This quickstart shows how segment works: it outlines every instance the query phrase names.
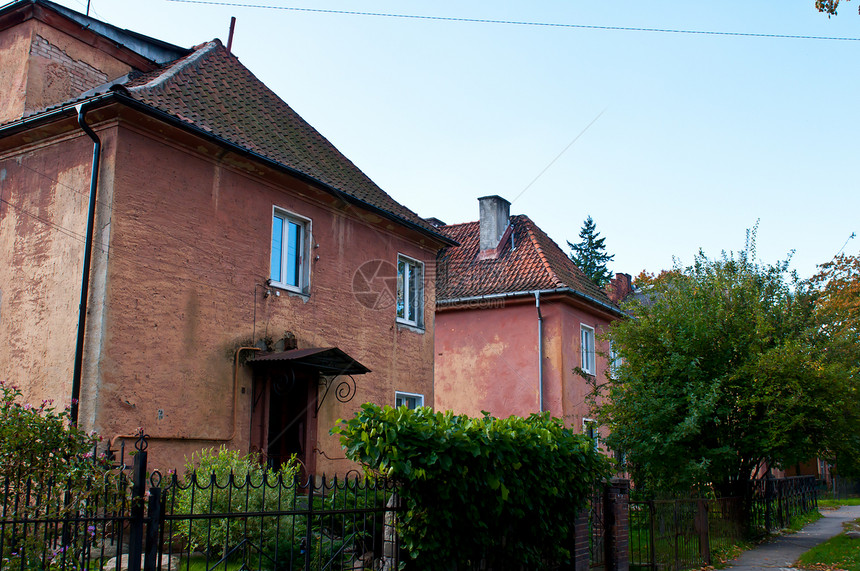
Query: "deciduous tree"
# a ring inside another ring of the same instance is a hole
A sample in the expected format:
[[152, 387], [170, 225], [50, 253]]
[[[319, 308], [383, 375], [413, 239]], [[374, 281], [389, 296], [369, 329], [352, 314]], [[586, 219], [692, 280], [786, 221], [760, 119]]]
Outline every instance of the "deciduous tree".
[[701, 251], [691, 267], [677, 267], [656, 277], [639, 277], [649, 303], [633, 302], [634, 319], [614, 322], [609, 335], [623, 363], [605, 386], [609, 399], [599, 412], [611, 431], [606, 443], [625, 453], [638, 486], [675, 491], [711, 487], [724, 494], [733, 494], [763, 467], [790, 466], [830, 452], [836, 439], [843, 437], [856, 416], [857, 396], [828, 353], [828, 342], [816, 324], [815, 297], [809, 286], [787, 272], [788, 261], [768, 266], [755, 262], [754, 232], [744, 252], [709, 260]]

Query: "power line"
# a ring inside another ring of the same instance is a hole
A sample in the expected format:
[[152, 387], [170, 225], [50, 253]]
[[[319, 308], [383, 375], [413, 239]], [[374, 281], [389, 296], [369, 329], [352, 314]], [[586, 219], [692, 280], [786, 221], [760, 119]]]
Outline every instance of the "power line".
[[606, 109], [604, 109], [584, 128], [581, 131], [543, 170], [511, 201], [511, 203], [515, 202], [565, 153], [597, 120], [605, 113]]
[[388, 13], [293, 7], [252, 4], [237, 2], [218, 2], [210, 0], [167, 0], [168, 2], [247, 8], [317, 13], [328, 14], [349, 15], [435, 21], [522, 26], [602, 30], [611, 31], [644, 32], [677, 34], [786, 39], [841, 41], [860, 41], [859, 37], [842, 37], [736, 32], [639, 27], [609, 26], [544, 22], [487, 19]]

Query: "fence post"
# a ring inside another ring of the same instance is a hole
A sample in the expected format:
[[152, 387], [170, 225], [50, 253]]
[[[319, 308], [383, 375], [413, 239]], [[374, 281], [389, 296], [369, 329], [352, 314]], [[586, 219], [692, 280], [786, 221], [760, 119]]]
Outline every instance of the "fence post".
[[604, 527], [605, 571], [629, 571], [629, 526], [628, 515], [629, 481], [624, 479], [614, 479], [611, 483], [606, 485], [604, 489]]
[[707, 501], [703, 499], [699, 499], [697, 503], [697, 521], [696, 525], [699, 532], [700, 556], [706, 565], [711, 565], [711, 555], [709, 541], [709, 513]]
[[649, 514], [649, 552], [651, 569], [657, 570], [656, 544], [655, 540], [656, 528], [656, 506], [654, 500], [648, 500]]
[[604, 565], [605, 571], [617, 571], [614, 559], [614, 539], [615, 516], [613, 492], [611, 484], [605, 484], [603, 491], [603, 512], [604, 548]]
[[765, 479], [764, 483], [765, 491], [764, 495], [765, 509], [765, 533], [769, 533], [772, 528], [772, 506], [774, 486], [771, 475], [769, 473]]
[[589, 535], [590, 531], [589, 521], [591, 514], [590, 507], [587, 506], [578, 512], [574, 524], [574, 550], [572, 555], [574, 571], [588, 571], [590, 568], [590, 539]]
[[[305, 544], [304, 549], [305, 571], [310, 571], [311, 567], [311, 552], [313, 548], [313, 537], [312, 533], [313, 527], [313, 494], [315, 486], [315, 476], [309, 473], [308, 480], [308, 492], [307, 521], [306, 536], [304, 542]], [[324, 489], [325, 483], [325, 477], [323, 476], [322, 484]]]
[[143, 567], [143, 571], [155, 571], [157, 567], [157, 562], [159, 542], [159, 533], [161, 528], [162, 516], [162, 491], [159, 487], [155, 486], [150, 489], [150, 495], [148, 503], [148, 524], [146, 529], [145, 548]]
[[133, 458], [131, 504], [128, 561], [128, 571], [141, 571], [141, 558], [143, 547], [144, 501], [146, 482], [147, 452], [146, 436], [142, 430], [135, 446], [137, 452]]

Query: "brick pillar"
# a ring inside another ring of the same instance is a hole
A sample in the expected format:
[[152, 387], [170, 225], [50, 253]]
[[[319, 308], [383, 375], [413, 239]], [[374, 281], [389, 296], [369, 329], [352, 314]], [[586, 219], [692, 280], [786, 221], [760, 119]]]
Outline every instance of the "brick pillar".
[[605, 524], [608, 524], [606, 531], [605, 544], [607, 551], [605, 561], [605, 571], [629, 571], [629, 523], [628, 518], [629, 486], [629, 480], [623, 479], [614, 479], [605, 487], [605, 507], [607, 515]]
[[572, 558], [573, 560], [573, 571], [589, 571], [590, 567], [590, 553], [589, 520], [591, 512], [590, 508], [586, 507], [578, 513], [574, 525], [574, 550]]

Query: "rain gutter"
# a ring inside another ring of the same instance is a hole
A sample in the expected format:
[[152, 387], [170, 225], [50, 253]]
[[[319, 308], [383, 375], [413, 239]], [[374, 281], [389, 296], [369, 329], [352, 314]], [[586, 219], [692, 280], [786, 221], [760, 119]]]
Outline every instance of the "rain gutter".
[[438, 241], [448, 246], [458, 246], [457, 242], [439, 233], [434, 232], [419, 225], [334, 187], [307, 174], [243, 147], [220, 136], [183, 121], [161, 110], [141, 102], [124, 93], [125, 87], [119, 87], [114, 93], [117, 100], [130, 107], [143, 112], [167, 123], [216, 142], [228, 148], [235, 153], [258, 161], [278, 170], [285, 171], [291, 175], [304, 181], [323, 188], [331, 194], [341, 199], [345, 202], [355, 204], [366, 210], [371, 211], [399, 224], [406, 226]]
[[619, 309], [599, 300], [568, 287], [537, 290], [527, 290], [511, 292], [454, 298], [438, 300], [436, 302], [436, 306], [449, 306], [472, 303], [490, 300], [504, 299], [527, 296], [559, 294], [568, 294], [586, 301], [620, 317], [628, 318], [630, 316]]

